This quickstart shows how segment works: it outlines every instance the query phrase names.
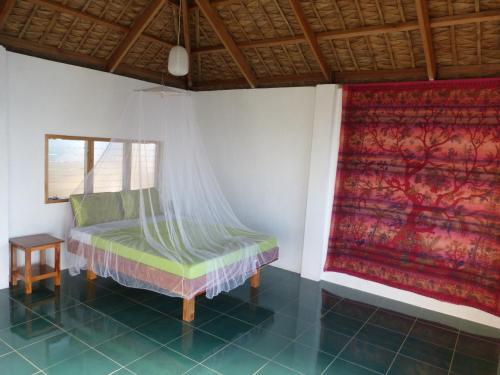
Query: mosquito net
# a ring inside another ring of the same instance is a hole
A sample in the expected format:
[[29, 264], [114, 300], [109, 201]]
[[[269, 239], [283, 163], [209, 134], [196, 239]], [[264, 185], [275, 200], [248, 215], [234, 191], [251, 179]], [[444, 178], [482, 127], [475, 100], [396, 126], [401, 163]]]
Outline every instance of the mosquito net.
[[278, 255], [275, 237], [252, 231], [239, 221], [219, 187], [206, 154], [196, 122], [191, 94], [185, 93], [174, 94], [138, 92], [129, 99], [120, 122], [123, 126], [120, 134], [127, 134], [125, 138], [93, 141], [89, 155], [94, 158], [94, 167], [82, 183], [84, 193], [71, 195], [70, 200], [75, 219], [68, 235], [68, 245], [70, 268], [72, 274], [88, 269], [103, 277], [111, 277], [123, 285], [152, 290], [169, 295], [190, 298], [204, 291], [209, 298], [240, 285], [255, 272], [257, 268], [276, 259]]

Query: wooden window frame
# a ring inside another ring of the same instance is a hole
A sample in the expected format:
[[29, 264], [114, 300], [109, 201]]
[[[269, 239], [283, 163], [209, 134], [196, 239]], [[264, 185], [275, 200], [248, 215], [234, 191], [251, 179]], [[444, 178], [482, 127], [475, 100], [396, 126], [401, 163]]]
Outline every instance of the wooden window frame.
[[[94, 142], [110, 142], [114, 140], [111, 138], [63, 135], [53, 134], [45, 134], [45, 173], [44, 195], [46, 204], [69, 202], [69, 198], [63, 199], [49, 199], [49, 140], [53, 139], [66, 140], [72, 140], [85, 141], [85, 167], [84, 178], [94, 167]], [[130, 155], [123, 157], [123, 178], [122, 182], [124, 190], [130, 190], [131, 172], [132, 174]], [[155, 155], [155, 167], [154, 186], [156, 186], [158, 179], [159, 167], [158, 163], [160, 159], [160, 142], [156, 141], [144, 141], [141, 143], [152, 143], [156, 144]], [[122, 139], [114, 141], [119, 142], [123, 142], [124, 146], [124, 155], [131, 152], [131, 144], [140, 142]], [[92, 193], [94, 188], [92, 180], [87, 180], [84, 189], [84, 193]]]

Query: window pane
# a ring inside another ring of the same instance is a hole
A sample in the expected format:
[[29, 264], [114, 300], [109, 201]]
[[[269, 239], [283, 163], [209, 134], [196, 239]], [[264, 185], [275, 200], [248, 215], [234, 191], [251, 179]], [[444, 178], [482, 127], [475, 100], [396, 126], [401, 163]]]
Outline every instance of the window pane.
[[94, 187], [93, 192], [114, 192], [122, 190], [123, 178], [123, 143], [117, 142], [111, 142], [94, 141], [94, 167], [95, 165], [93, 180]]
[[148, 188], [153, 187], [155, 182], [156, 152], [156, 144], [152, 143], [133, 143], [131, 153], [131, 189]]
[[49, 139], [48, 144], [48, 200], [66, 199], [72, 194], [78, 194], [83, 193], [83, 181], [85, 174], [85, 156], [86, 142], [82, 140]]

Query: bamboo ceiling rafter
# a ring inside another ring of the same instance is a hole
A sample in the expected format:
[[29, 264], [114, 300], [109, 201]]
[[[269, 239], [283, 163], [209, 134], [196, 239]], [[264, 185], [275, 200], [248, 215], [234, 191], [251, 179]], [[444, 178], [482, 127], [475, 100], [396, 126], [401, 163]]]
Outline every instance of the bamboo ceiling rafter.
[[431, 31], [431, 27], [428, 14], [427, 1], [425, 0], [416, 0], [416, 7], [420, 32], [422, 40], [425, 58], [427, 69], [428, 79], [433, 81], [436, 77], [436, 60], [434, 51]]
[[327, 82], [331, 81], [331, 72], [312, 29], [307, 20], [304, 12], [298, 0], [289, 0], [289, 3], [297, 19], [307, 41], [314, 55]]
[[[500, 50], [492, 47], [492, 37], [500, 19], [500, 4], [486, 0], [474, 0], [466, 3], [449, 0], [391, 0], [390, 4], [381, 0], [356, 0], [349, 2], [329, 0], [143, 0], [80, 0], [76, 2], [67, 0], [0, 0], [0, 42], [10, 50], [103, 70], [111, 68], [118, 73], [157, 82], [165, 81], [167, 55], [170, 48], [176, 44], [176, 31], [181, 28], [191, 67], [188, 77], [181, 79], [166, 76], [173, 85], [198, 89], [207, 87], [244, 87], [247, 83], [254, 87], [284, 86], [322, 83], [334, 73], [334, 82], [368, 82], [380, 80], [441, 79], [500, 75]], [[146, 12], [161, 1], [166, 6], [157, 8], [156, 16]], [[182, 24], [178, 24], [178, 10], [182, 8]], [[209, 7], [209, 17], [203, 11], [202, 6]], [[213, 15], [220, 21], [214, 27]], [[221, 25], [225, 32], [216, 30]]]
[[255, 88], [257, 84], [257, 79], [250, 66], [246, 60], [245, 57], [234, 41], [232, 37], [227, 30], [219, 16], [210, 4], [208, 0], [195, 0], [207, 20], [236, 63], [239, 67], [243, 75], [251, 87]]
[[141, 15], [136, 21], [122, 42], [114, 52], [108, 62], [106, 69], [113, 73], [123, 60], [125, 56], [154, 18], [162, 9], [165, 5], [165, 0], [153, 0], [147, 7]]

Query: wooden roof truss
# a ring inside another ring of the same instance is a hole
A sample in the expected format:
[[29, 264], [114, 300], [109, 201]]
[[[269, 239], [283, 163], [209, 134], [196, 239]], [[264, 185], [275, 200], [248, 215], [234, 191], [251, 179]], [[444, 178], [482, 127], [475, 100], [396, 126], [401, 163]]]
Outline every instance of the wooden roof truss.
[[[194, 90], [254, 87], [308, 85], [331, 82], [372, 82], [381, 81], [462, 78], [500, 75], [500, 2], [481, 0], [458, 2], [450, 0], [356, 0], [349, 2], [332, 0], [179, 0], [71, 0], [0, 0], [0, 44], [13, 51]], [[172, 77], [166, 70], [168, 51], [176, 44], [178, 30], [182, 30], [181, 43], [188, 50], [191, 68], [187, 77]], [[182, 15], [180, 25], [178, 21], [179, 10]]]

